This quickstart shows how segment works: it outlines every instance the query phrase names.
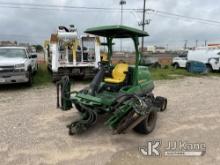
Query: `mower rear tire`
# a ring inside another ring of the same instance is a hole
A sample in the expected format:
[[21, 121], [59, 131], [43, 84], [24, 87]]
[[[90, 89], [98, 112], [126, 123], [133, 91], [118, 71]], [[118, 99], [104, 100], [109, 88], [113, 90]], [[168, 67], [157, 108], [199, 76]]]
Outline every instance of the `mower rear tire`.
[[167, 98], [166, 98], [159, 96], [155, 98], [154, 103], [155, 106], [160, 108], [160, 112], [162, 112], [166, 110], [167, 108]]
[[151, 111], [153, 112], [150, 112], [146, 118], [134, 128], [134, 131], [140, 134], [147, 134], [151, 133], [154, 129], [156, 125], [157, 117], [157, 112], [155, 111]]

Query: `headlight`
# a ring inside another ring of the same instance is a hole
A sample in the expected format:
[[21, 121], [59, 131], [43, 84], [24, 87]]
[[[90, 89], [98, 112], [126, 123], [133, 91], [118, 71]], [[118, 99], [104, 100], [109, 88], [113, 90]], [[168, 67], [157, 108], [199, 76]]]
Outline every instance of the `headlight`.
[[24, 68], [26, 66], [23, 64], [17, 64], [16, 63], [15, 68]]

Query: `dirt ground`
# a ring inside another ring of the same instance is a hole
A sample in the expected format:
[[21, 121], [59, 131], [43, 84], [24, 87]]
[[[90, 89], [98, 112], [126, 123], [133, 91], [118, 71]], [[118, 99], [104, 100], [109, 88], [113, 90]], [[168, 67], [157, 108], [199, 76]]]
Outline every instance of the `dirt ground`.
[[[54, 84], [45, 87], [25, 88], [20, 89], [20, 86], [12, 87], [1, 87], [0, 93], [0, 164], [5, 165], [51, 165], [55, 164], [62, 165], [87, 165], [92, 164], [97, 165], [138, 164], [153, 164], [182, 165], [219, 164], [220, 160], [220, 103], [220, 78], [214, 77], [194, 78], [193, 77], [169, 81], [156, 81], [155, 94], [167, 97], [169, 103], [167, 111], [163, 113], [159, 113], [157, 124], [154, 132], [149, 135], [145, 136], [138, 135], [132, 131], [124, 135], [112, 135], [110, 130], [100, 122], [93, 128], [84, 134], [79, 136], [68, 136], [68, 130], [65, 126], [71, 122], [79, 115], [76, 111], [72, 111], [62, 112], [56, 108], [56, 92]], [[192, 143], [205, 143], [207, 148], [206, 154], [202, 157], [155, 157], [151, 158], [144, 156], [138, 151], [138, 147], [143, 146], [145, 142], [154, 139], [160, 139], [165, 143], [170, 140], [183, 140]], [[86, 85], [77, 83], [73, 87], [78, 90]]]

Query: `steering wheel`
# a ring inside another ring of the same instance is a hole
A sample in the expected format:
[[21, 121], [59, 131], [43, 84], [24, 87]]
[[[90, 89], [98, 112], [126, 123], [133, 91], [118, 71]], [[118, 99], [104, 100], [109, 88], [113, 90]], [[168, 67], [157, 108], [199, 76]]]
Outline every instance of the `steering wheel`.
[[111, 65], [110, 67], [109, 62], [105, 61], [107, 62], [102, 62], [104, 61], [98, 63], [98, 67], [99, 69], [103, 68], [105, 70], [111, 70]]
[[123, 60], [121, 60], [117, 63], [125, 63], [123, 64], [127, 63]]

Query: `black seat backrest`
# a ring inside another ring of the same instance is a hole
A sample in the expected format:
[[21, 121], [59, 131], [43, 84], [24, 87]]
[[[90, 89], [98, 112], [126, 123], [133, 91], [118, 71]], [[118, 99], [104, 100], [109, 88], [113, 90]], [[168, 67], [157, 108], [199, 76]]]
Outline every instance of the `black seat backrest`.
[[128, 86], [133, 84], [133, 74], [134, 68], [130, 67], [129, 66], [128, 71], [126, 78], [126, 84], [124, 85]]

